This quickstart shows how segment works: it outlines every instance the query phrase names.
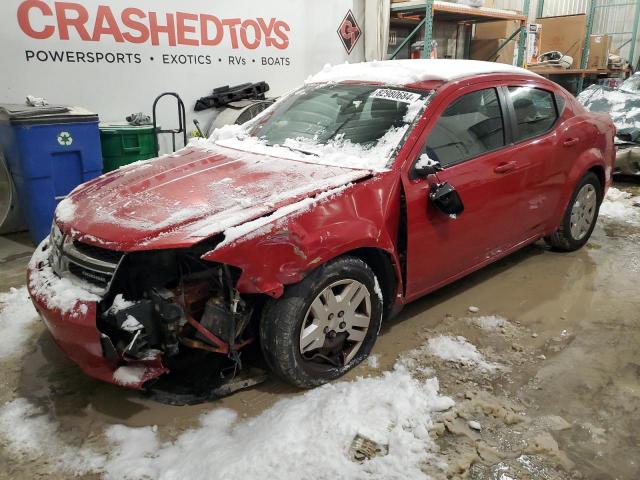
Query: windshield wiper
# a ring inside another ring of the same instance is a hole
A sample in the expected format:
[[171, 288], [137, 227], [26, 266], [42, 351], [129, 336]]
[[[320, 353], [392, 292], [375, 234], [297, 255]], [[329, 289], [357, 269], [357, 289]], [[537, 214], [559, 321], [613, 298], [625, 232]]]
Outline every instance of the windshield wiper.
[[303, 154], [308, 155], [319, 156], [319, 154], [318, 153], [305, 150], [293, 147], [286, 145], [280, 145], [292, 151], [303, 153]]

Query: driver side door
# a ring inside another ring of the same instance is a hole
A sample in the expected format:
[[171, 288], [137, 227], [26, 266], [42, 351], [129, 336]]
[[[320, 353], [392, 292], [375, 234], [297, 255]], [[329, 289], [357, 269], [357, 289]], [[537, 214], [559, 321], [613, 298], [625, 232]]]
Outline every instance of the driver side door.
[[[440, 163], [443, 170], [426, 178], [418, 178], [409, 171], [404, 183], [407, 214], [407, 298], [411, 299], [433, 290], [486, 264], [509, 250], [523, 240], [525, 228], [518, 214], [525, 199], [525, 169], [519, 167], [511, 148], [511, 131], [510, 118], [504, 92], [500, 87], [484, 87], [476, 85], [456, 91], [436, 109], [436, 120], [426, 127], [426, 135], [414, 155], [416, 161], [423, 153]], [[454, 219], [443, 213], [429, 200], [429, 194], [435, 183], [449, 182], [456, 190], [464, 203], [464, 211]]]

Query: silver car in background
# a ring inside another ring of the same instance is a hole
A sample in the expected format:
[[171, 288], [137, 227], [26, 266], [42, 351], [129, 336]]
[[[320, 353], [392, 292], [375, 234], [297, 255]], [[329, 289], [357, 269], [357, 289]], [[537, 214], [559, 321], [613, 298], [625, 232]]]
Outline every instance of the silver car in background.
[[598, 85], [592, 85], [579, 94], [577, 98], [581, 104], [591, 111], [607, 113], [611, 116], [616, 128], [616, 146], [617, 150], [614, 174], [640, 176], [640, 72], [637, 72], [626, 80], [616, 89]]

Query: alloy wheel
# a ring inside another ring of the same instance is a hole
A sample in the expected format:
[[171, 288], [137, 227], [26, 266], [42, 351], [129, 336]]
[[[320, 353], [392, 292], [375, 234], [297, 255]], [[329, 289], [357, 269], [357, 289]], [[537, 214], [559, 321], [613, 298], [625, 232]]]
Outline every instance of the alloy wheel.
[[597, 206], [597, 196], [595, 188], [592, 184], [587, 183], [578, 192], [571, 210], [570, 223], [571, 236], [577, 241], [585, 237], [589, 231], [595, 218]]
[[372, 310], [370, 293], [367, 287], [359, 281], [352, 279], [342, 279], [331, 284], [318, 294], [310, 306], [305, 316], [300, 332], [299, 346], [300, 352], [305, 359], [321, 363], [328, 363], [335, 366], [343, 366], [349, 363], [360, 349], [365, 338], [371, 321]]

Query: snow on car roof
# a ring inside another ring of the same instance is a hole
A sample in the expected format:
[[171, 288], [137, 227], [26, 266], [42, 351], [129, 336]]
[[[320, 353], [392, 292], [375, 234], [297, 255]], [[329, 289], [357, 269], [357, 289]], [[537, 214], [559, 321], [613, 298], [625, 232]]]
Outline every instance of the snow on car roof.
[[318, 83], [360, 80], [370, 82], [377, 82], [386, 84], [403, 85], [429, 80], [445, 82], [460, 78], [477, 75], [491, 73], [525, 74], [530, 76], [539, 77], [538, 74], [522, 68], [500, 63], [470, 60], [442, 59], [412, 59], [410, 60], [395, 60], [366, 62], [350, 64], [346, 63], [333, 66], [327, 64], [320, 72], [307, 78], [306, 83]]

